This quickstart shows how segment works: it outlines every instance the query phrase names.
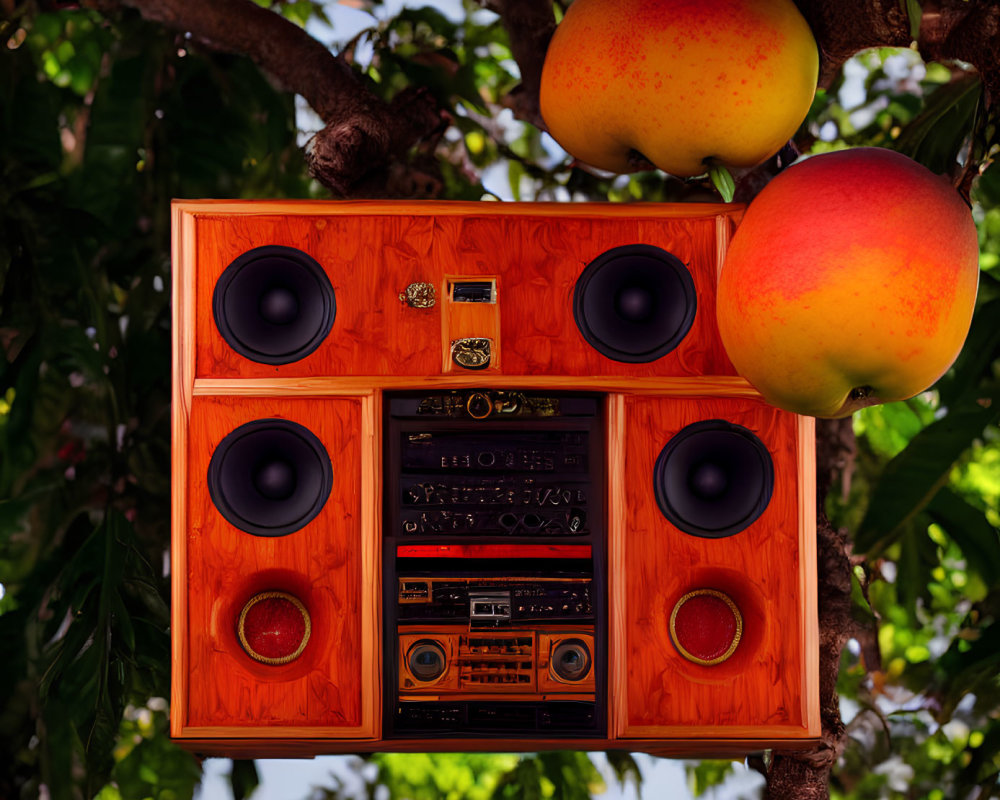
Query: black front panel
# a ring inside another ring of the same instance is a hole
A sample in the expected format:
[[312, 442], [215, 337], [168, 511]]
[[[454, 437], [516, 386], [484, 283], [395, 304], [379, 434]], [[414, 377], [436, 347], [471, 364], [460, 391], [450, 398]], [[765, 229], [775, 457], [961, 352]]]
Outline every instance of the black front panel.
[[468, 735], [505, 737], [600, 737], [606, 733], [606, 619], [602, 397], [579, 394], [471, 390], [422, 394], [390, 394], [385, 397], [384, 513], [385, 737]]

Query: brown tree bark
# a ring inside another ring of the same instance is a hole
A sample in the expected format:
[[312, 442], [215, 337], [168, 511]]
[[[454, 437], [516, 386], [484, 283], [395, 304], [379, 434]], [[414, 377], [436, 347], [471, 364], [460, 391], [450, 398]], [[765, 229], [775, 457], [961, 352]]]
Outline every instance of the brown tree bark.
[[[860, 50], [875, 47], [909, 47], [914, 40], [924, 61], [963, 61], [974, 66], [982, 78], [988, 104], [992, 106], [1000, 92], [1000, 5], [990, 0], [921, 0], [919, 24], [909, 18], [904, 4], [896, 0], [794, 0], [812, 29], [821, 53], [820, 86], [829, 86], [839, 73], [843, 63]], [[917, 29], [917, 37], [911, 36], [913, 27]]]
[[784, 800], [791, 797], [800, 800], [822, 800], [829, 797], [831, 771], [846, 744], [846, 730], [839, 711], [839, 696], [836, 689], [842, 651], [850, 637], [868, 638], [853, 619], [851, 601], [852, 570], [847, 531], [833, 528], [822, 511], [824, 498], [832, 487], [850, 478], [854, 460], [854, 436], [850, 418], [843, 420], [817, 420], [817, 505], [820, 510], [817, 522], [817, 562], [820, 647], [820, 708], [822, 731], [820, 742], [814, 749], [805, 752], [775, 753], [764, 771], [767, 781], [764, 800]]

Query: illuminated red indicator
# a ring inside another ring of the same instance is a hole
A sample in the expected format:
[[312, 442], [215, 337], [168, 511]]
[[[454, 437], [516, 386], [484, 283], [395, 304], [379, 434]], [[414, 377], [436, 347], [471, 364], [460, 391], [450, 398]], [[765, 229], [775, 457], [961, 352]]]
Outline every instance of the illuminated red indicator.
[[271, 591], [256, 595], [249, 600], [241, 612], [238, 623], [238, 635], [243, 648], [254, 659], [266, 664], [278, 665], [290, 662], [302, 653], [309, 639], [311, 631], [311, 621], [305, 606], [294, 596], [281, 592]]
[[733, 600], [719, 590], [701, 589], [685, 594], [676, 604], [670, 617], [670, 633], [672, 641], [682, 656], [695, 663], [703, 665], [714, 665], [726, 660], [735, 652], [742, 635], [742, 617]]

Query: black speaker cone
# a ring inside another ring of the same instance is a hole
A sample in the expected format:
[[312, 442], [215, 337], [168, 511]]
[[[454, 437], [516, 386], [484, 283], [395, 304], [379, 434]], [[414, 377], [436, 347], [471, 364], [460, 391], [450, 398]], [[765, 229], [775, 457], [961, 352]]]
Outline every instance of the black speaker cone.
[[294, 493], [297, 475], [294, 465], [283, 459], [277, 458], [268, 458], [255, 466], [254, 481], [254, 486], [261, 495], [272, 500], [284, 500], [288, 498]]
[[273, 325], [285, 325], [290, 324], [299, 318], [300, 307], [296, 294], [286, 286], [273, 286], [261, 295], [258, 306], [258, 312], [264, 321]]
[[659, 247], [637, 244], [617, 247], [603, 253], [586, 267], [577, 282], [574, 294], [574, 318], [581, 333], [589, 344], [608, 358], [625, 363], [650, 362], [673, 350], [689, 331], [695, 317], [697, 301], [693, 281], [687, 269], [679, 259]]
[[411, 646], [407, 655], [407, 659], [410, 672], [417, 681], [426, 682], [435, 680], [444, 673], [446, 666], [446, 659], [444, 650], [437, 642], [430, 640], [420, 640]]
[[256, 362], [270, 364], [285, 364], [300, 360], [315, 350], [331, 330], [336, 314], [335, 292], [323, 268], [311, 257], [298, 249], [281, 246], [266, 246], [253, 249], [241, 255], [226, 268], [216, 285], [213, 297], [213, 313], [218, 330], [225, 340], [236, 352]]
[[708, 420], [689, 425], [676, 434], [661, 451], [654, 466], [654, 493], [661, 512], [675, 526], [686, 533], [711, 538], [730, 536], [747, 528], [764, 512], [772, 496], [774, 480], [773, 462], [763, 442], [747, 428], [722, 420]]
[[283, 536], [298, 530], [315, 518], [327, 500], [332, 487], [332, 466], [326, 450], [318, 438], [302, 425], [283, 419], [263, 419], [244, 424], [227, 435], [215, 449], [208, 469], [208, 486], [211, 499], [224, 518], [241, 530], [258, 536]]
[[583, 641], [576, 639], [570, 639], [561, 642], [555, 647], [552, 656], [552, 668], [556, 675], [563, 680], [575, 682], [583, 679], [588, 674], [591, 664], [591, 657], [589, 649]]

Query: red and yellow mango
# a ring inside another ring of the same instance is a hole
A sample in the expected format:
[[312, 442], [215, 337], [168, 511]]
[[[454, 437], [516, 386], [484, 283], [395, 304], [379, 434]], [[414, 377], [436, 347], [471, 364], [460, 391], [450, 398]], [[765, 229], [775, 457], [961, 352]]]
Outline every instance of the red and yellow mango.
[[783, 171], [753, 200], [729, 247], [720, 276], [717, 313], [721, 337], [733, 365], [771, 404], [794, 412], [821, 417], [843, 417], [867, 405], [909, 398], [932, 385], [949, 367], [960, 352], [970, 326], [978, 285], [978, 238], [970, 210], [948, 181], [899, 153], [877, 148], [859, 148], [811, 157]]

